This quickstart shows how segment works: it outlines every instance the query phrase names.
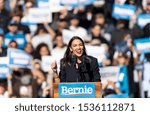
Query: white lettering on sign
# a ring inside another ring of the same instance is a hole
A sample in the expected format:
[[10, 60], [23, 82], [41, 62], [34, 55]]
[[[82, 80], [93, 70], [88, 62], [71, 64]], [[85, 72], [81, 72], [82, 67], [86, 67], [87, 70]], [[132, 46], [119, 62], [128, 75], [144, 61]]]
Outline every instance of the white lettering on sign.
[[147, 43], [138, 43], [137, 45], [137, 49], [141, 51], [144, 50], [150, 49], [150, 43], [149, 42]]
[[24, 59], [29, 59], [29, 56], [25, 54], [24, 54], [21, 52], [11, 52], [11, 57], [15, 58], [19, 58], [17, 57]]
[[134, 11], [130, 9], [125, 9], [117, 7], [115, 7], [114, 11], [116, 14], [125, 15], [129, 15], [130, 16], [134, 14]]
[[69, 87], [69, 88], [65, 86], [63, 86], [61, 87], [62, 91], [62, 93], [61, 91], [62, 95], [68, 95], [81, 94], [92, 94], [93, 90], [92, 87], [88, 87], [87, 89], [86, 85], [83, 87], [79, 87], [73, 88]]
[[8, 73], [9, 72], [9, 68], [5, 67], [0, 67], [1, 69], [0, 70], [0, 74], [4, 73]]
[[17, 64], [29, 64], [29, 60], [25, 59], [17, 58], [15, 60], [14, 58], [14, 63]]

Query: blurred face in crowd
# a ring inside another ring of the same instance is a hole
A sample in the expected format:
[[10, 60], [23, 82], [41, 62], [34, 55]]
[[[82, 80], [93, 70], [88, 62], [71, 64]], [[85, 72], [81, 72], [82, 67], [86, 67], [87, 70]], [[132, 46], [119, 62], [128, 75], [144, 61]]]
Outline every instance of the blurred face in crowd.
[[9, 31], [13, 34], [17, 32], [18, 28], [18, 26], [16, 25], [9, 25], [8, 27]]
[[62, 48], [64, 46], [63, 39], [61, 35], [60, 35], [56, 37], [56, 41], [57, 47]]
[[135, 4], [135, 0], [129, 0], [129, 4], [134, 5]]
[[11, 48], [17, 48], [17, 43], [14, 41], [13, 41], [9, 43], [8, 47]]
[[120, 54], [117, 59], [119, 65], [126, 65], [128, 60], [127, 60], [126, 56], [125, 58], [122, 54]]
[[150, 12], [150, 2], [149, 2], [146, 7], [146, 10], [149, 14]]
[[78, 57], [81, 57], [83, 54], [84, 47], [83, 44], [79, 39], [74, 39], [76, 40], [73, 40], [71, 45], [70, 50], [72, 53], [74, 55]]
[[119, 29], [123, 29], [125, 26], [125, 22], [121, 21], [118, 21], [117, 24], [117, 28]]
[[31, 1], [27, 1], [29, 2], [26, 2], [25, 7], [27, 9], [29, 9], [33, 7], [33, 3]]
[[115, 0], [115, 3], [119, 4], [123, 4], [126, 0]]
[[93, 30], [91, 30], [93, 35], [96, 37], [100, 36], [101, 32], [101, 27], [99, 25], [95, 25], [92, 29]]
[[0, 9], [1, 11], [4, 7], [4, 0], [0, 0]]
[[34, 66], [36, 70], [40, 70], [41, 68], [41, 67], [40, 63], [36, 62], [35, 62]]
[[24, 49], [27, 53], [31, 54], [33, 51], [33, 47], [31, 43], [27, 43]]
[[49, 51], [47, 47], [46, 46], [42, 46], [44, 47], [41, 47], [40, 51], [39, 51], [41, 56], [44, 56], [49, 55]]
[[105, 24], [105, 19], [103, 15], [97, 15], [95, 20], [96, 24], [103, 25]]
[[5, 91], [5, 88], [2, 86], [0, 86], [0, 95], [3, 95]]
[[44, 29], [40, 29], [38, 34], [41, 35], [41, 34], [45, 34], [46, 32], [45, 33]]
[[77, 19], [73, 19], [70, 21], [71, 25], [72, 26], [77, 27], [79, 23], [79, 20]]
[[65, 21], [59, 21], [58, 25], [59, 27], [60, 32], [61, 31], [65, 28], [67, 27], [67, 22]]

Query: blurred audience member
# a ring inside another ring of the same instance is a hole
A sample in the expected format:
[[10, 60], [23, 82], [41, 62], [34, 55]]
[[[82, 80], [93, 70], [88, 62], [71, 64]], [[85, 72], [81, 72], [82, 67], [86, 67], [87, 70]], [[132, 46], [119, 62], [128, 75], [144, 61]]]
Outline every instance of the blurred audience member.
[[[46, 29], [44, 25], [43, 24], [39, 24], [38, 27], [38, 28], [36, 32], [31, 41], [31, 42], [35, 50], [40, 43], [44, 43], [48, 45], [50, 51], [51, 49], [52, 51], [53, 45], [53, 40], [55, 35], [54, 34], [53, 30], [51, 29], [50, 28], [48, 25], [47, 24], [48, 28], [47, 26], [48, 29]], [[48, 30], [49, 28], [50, 30], [50, 33], [48, 33]]]
[[43, 43], [42, 43], [38, 45], [35, 51], [35, 57], [33, 58], [41, 60], [42, 58], [42, 56], [46, 56], [51, 55], [51, 53], [47, 44]]
[[25, 35], [23, 33], [19, 33], [18, 28], [19, 25], [18, 24], [15, 20], [10, 20], [8, 27], [9, 32], [7, 32], [4, 36], [4, 47], [7, 48], [7, 47], [11, 40], [12, 41], [13, 40], [17, 42], [18, 46], [19, 49], [23, 49], [27, 42]]

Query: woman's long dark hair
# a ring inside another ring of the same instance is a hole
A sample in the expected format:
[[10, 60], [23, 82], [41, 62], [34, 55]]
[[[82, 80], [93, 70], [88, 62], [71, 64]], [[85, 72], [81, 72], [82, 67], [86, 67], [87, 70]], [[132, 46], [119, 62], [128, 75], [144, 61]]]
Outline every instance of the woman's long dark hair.
[[64, 66], [67, 64], [70, 64], [71, 62], [71, 60], [73, 56], [70, 50], [70, 48], [72, 44], [73, 41], [78, 39], [79, 40], [82, 42], [83, 46], [83, 54], [81, 55], [87, 56], [86, 49], [84, 43], [84, 42], [81, 38], [77, 36], [73, 36], [69, 42], [66, 50], [63, 58], [61, 61]]

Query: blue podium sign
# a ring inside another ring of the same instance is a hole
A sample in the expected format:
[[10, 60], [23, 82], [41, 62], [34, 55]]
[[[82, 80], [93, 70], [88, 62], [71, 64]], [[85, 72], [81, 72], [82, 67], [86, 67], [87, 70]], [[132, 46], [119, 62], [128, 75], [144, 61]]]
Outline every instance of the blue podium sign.
[[103, 97], [101, 95], [101, 83], [99, 82], [79, 82], [81, 83], [77, 82], [79, 83], [64, 83], [54, 84], [54, 97], [57, 98], [99, 98]]
[[77, 83], [79, 84], [72, 83], [74, 84], [60, 84], [58, 85], [59, 95], [60, 98], [66, 98], [70, 97], [75, 98], [79, 98], [83, 97], [86, 98], [84, 97], [89, 98], [95, 98], [95, 85], [93, 84], [87, 84], [79, 83], [81, 84]]

